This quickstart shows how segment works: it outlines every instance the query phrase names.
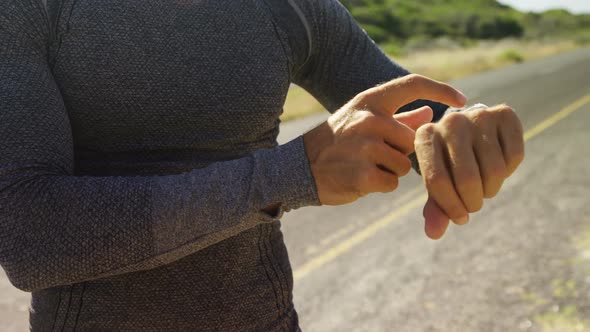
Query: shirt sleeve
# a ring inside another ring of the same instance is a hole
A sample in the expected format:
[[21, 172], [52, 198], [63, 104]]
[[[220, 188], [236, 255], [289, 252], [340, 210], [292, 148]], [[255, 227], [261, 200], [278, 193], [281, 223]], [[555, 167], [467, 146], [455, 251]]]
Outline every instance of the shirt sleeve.
[[[296, 26], [283, 28], [293, 36], [289, 40], [298, 40], [297, 36], [305, 36], [307, 43], [301, 41], [293, 47], [295, 52], [293, 71], [293, 82], [303, 87], [318, 99], [329, 112], [334, 112], [360, 92], [393, 79], [409, 74], [408, 71], [388, 58], [367, 35], [350, 14], [337, 0], [282, 0], [293, 9], [293, 15], [297, 15], [302, 23]], [[425, 105], [431, 106], [435, 114], [434, 122], [440, 118], [448, 106], [435, 102], [423, 100], [419, 100], [401, 108], [400, 112], [412, 110]], [[301, 51], [304, 46], [306, 52]]]
[[[318, 205], [318, 198], [301, 137], [273, 149], [260, 150], [240, 159], [216, 163], [206, 168], [171, 176], [119, 176], [103, 177], [77, 176], [74, 171], [72, 134], [64, 102], [47, 62], [47, 41], [49, 33], [42, 2], [30, 0], [2, 0], [0, 16], [0, 190], [0, 264], [16, 287], [29, 291], [95, 279], [113, 275], [154, 268], [174, 261], [264, 222], [273, 222], [285, 211], [308, 205]], [[281, 203], [279, 216], [268, 215], [260, 210], [276, 203]]]

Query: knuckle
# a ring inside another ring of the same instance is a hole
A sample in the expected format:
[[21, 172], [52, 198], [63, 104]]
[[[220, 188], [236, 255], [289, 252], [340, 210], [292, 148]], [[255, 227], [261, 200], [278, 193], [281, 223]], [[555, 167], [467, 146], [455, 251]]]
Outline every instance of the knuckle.
[[456, 113], [451, 113], [447, 115], [443, 118], [443, 123], [444, 121], [445, 125], [451, 128], [456, 128], [461, 127], [467, 124], [467, 119], [465, 114], [458, 112], [454, 112]]
[[350, 116], [350, 121], [347, 125], [347, 132], [350, 131], [350, 134], [355, 134], [362, 131], [367, 131], [367, 129], [371, 128], [372, 120], [373, 122], [373, 117], [371, 113], [363, 110], [353, 112], [355, 113]]
[[344, 137], [351, 137], [349, 138], [355, 137], [361, 133], [362, 133], [363, 129], [363, 127], [361, 123], [359, 123], [355, 122], [350, 124], [343, 130], [341, 135]]
[[436, 172], [432, 172], [424, 175], [424, 178], [427, 188], [434, 191], [443, 190], [448, 185], [449, 181], [449, 179], [441, 174]]
[[484, 124], [490, 121], [491, 118], [493, 113], [486, 109], [480, 109], [472, 112], [473, 122], [476, 124]]
[[429, 138], [433, 136], [436, 130], [436, 125], [433, 123], [427, 123], [418, 128], [416, 132], [416, 138]]
[[360, 110], [355, 112], [354, 117], [354, 122], [356, 126], [361, 127], [369, 127], [373, 124], [375, 123], [376, 119], [375, 115], [372, 113], [368, 111], [364, 110]]
[[508, 106], [505, 106], [498, 109], [499, 116], [502, 123], [508, 123], [512, 129], [516, 132], [516, 134], [522, 135], [523, 130], [521, 121], [518, 115], [514, 109]]
[[372, 99], [373, 91], [372, 89], [368, 89], [358, 94], [353, 98], [352, 103], [356, 105], [361, 107], [365, 107], [370, 104], [370, 102]]
[[412, 85], [413, 84], [419, 84], [423, 82], [425, 78], [424, 76], [417, 74], [410, 74], [406, 76], [405, 75], [404, 81], [405, 79], [406, 84]]
[[518, 117], [516, 113], [513, 108], [507, 105], [501, 105], [495, 110], [496, 112], [499, 116], [502, 122], [503, 121], [509, 121], [511, 122], [518, 121]]
[[513, 108], [505, 104], [502, 104], [497, 107], [496, 111], [501, 114], [508, 116], [515, 116], [516, 114]]
[[416, 92], [418, 92], [422, 90], [424, 85], [425, 77], [421, 75], [417, 74], [410, 74], [403, 77], [399, 78], [395, 84], [397, 88], [412, 90]]
[[375, 127], [381, 124], [382, 120], [381, 121], [380, 117], [369, 111], [364, 111], [360, 119], [362, 123], [362, 125], [371, 128]]
[[427, 123], [418, 128], [418, 131], [426, 133], [434, 133], [436, 129], [436, 124], [434, 123], [429, 123], [431, 122]]

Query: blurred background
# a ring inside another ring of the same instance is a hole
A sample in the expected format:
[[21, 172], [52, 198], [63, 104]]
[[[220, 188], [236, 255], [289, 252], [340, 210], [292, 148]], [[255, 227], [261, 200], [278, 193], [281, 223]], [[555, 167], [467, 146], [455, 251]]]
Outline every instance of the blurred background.
[[[441, 80], [455, 79], [479, 72], [511, 64], [555, 54], [590, 44], [590, 0], [506, 0], [502, 1], [486, 0], [341, 0], [373, 40], [391, 57], [411, 71]], [[286, 105], [282, 120], [288, 120], [323, 110], [322, 106], [301, 89], [293, 86]]]
[[[484, 209], [473, 216], [468, 226], [450, 228], [444, 239], [432, 242], [424, 236], [421, 210], [425, 197], [421, 178], [414, 173], [403, 178], [396, 192], [385, 195], [371, 195], [347, 206], [300, 209], [284, 215], [282, 226], [294, 272], [295, 303], [303, 331], [497, 331], [590, 332], [590, 115], [590, 0], [421, 0], [341, 0], [372, 38], [395, 60], [412, 71], [450, 82], [464, 92], [472, 103], [510, 103], [521, 117], [526, 131], [526, 160], [495, 199], [487, 201]], [[302, 89], [293, 85], [287, 99], [279, 141], [284, 143], [325, 120], [328, 115], [318, 103]], [[13, 289], [0, 268], [0, 332], [28, 331], [28, 294]]]

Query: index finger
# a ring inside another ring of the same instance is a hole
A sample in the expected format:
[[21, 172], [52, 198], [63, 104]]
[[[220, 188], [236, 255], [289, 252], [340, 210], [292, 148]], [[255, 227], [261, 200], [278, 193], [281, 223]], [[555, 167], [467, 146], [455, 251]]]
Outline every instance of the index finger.
[[449, 85], [417, 74], [411, 74], [388, 82], [365, 91], [366, 95], [366, 101], [373, 110], [383, 112], [389, 115], [395, 114], [399, 108], [416, 100], [423, 99], [438, 102], [455, 107], [463, 107], [468, 99], [461, 92]]

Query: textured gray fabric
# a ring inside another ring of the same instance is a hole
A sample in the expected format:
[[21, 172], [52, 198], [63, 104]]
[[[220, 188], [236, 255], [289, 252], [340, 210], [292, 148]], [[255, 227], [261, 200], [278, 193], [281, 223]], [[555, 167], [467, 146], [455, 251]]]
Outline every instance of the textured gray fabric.
[[[386, 58], [335, 0], [293, 0], [306, 20], [306, 25], [287, 0], [256, 0], [248, 1], [152, 0], [132, 1], [48, 0], [46, 12], [42, 0], [0, 0], [0, 233], [0, 263], [15, 286], [32, 292], [31, 325], [34, 331], [182, 331], [257, 331], [296, 330], [299, 324], [292, 302], [293, 279], [278, 220], [283, 211], [319, 203], [301, 137], [279, 147], [276, 142], [280, 115], [290, 82], [298, 83], [315, 95], [332, 112], [360, 91], [408, 72]], [[269, 216], [260, 210], [273, 203], [281, 203], [279, 216]], [[431, 104], [438, 115], [445, 105]], [[427, 102], [419, 101], [405, 108], [411, 109]]]

